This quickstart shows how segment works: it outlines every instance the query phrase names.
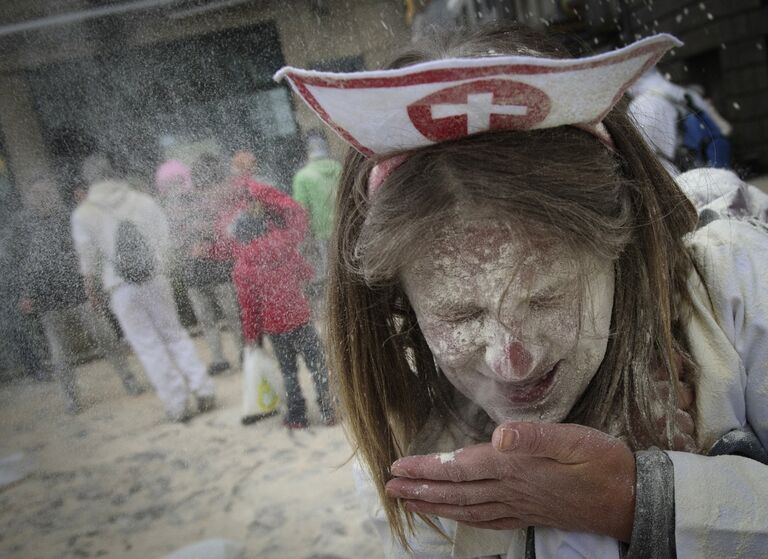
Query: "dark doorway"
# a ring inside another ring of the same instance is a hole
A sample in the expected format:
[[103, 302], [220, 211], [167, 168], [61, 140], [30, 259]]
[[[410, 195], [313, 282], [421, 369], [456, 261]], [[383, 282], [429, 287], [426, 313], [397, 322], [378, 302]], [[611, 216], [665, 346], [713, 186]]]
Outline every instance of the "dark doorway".
[[149, 180], [159, 161], [170, 156], [192, 161], [201, 151], [214, 151], [225, 157], [238, 149], [252, 149], [259, 157], [262, 173], [280, 185], [289, 184], [300, 149], [288, 88], [272, 81], [272, 75], [284, 62], [276, 27], [271, 21], [254, 26], [206, 34], [119, 52], [111, 48], [108, 55], [52, 65], [30, 72], [30, 81], [49, 145], [59, 168], [67, 168], [81, 159], [84, 153], [94, 149], [108, 150], [122, 160], [127, 172]]

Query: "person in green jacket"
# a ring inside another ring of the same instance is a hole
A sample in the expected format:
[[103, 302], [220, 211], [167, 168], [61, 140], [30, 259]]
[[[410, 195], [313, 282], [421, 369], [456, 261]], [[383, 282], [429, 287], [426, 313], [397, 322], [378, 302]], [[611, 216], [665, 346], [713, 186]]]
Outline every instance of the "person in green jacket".
[[314, 256], [313, 260], [316, 268], [317, 278], [322, 284], [325, 274], [328, 240], [330, 236], [333, 222], [335, 192], [341, 172], [341, 164], [329, 157], [327, 142], [323, 136], [316, 134], [310, 134], [307, 139], [308, 162], [296, 174], [293, 181], [293, 198], [308, 210], [310, 217], [310, 227], [313, 247], [307, 247]]

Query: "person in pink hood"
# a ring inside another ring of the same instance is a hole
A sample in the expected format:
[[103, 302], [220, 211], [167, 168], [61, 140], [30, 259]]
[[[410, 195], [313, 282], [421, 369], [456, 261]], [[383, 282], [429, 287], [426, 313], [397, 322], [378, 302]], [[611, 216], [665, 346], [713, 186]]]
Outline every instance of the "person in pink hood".
[[216, 375], [230, 368], [230, 363], [225, 357], [215, 309], [219, 307], [229, 328], [233, 332], [237, 349], [242, 348], [239, 309], [231, 279], [232, 262], [230, 258], [219, 258], [214, 249], [216, 220], [220, 212], [231, 205], [227, 194], [230, 188], [226, 181], [226, 172], [221, 161], [211, 154], [204, 154], [194, 166], [195, 172], [178, 160], [168, 160], [158, 168], [155, 176], [157, 188], [168, 214], [173, 248], [174, 272], [182, 279], [198, 323], [201, 327], [211, 354], [211, 362], [208, 367], [208, 374]]
[[179, 160], [172, 159], [163, 163], [157, 170], [155, 174], [155, 183], [160, 197], [164, 199], [189, 194], [193, 189], [191, 171], [189, 167]]

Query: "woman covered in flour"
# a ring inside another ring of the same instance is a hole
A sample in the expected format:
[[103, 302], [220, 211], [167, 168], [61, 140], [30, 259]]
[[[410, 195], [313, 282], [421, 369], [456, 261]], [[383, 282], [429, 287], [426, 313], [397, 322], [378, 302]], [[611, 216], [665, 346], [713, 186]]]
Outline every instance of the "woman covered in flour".
[[697, 230], [694, 208], [648, 149], [625, 114], [624, 90], [678, 42], [669, 36], [650, 37], [613, 53], [573, 60], [557, 44], [523, 29], [500, 29], [446, 42], [433, 50], [408, 52], [388, 70], [355, 74], [326, 74], [286, 68], [279, 73], [352, 147], [339, 188], [329, 283], [329, 338], [345, 419], [365, 474], [359, 481], [393, 556], [438, 557], [759, 557], [768, 551], [768, 474], [763, 447], [768, 443], [768, 302], [761, 288], [768, 275], [768, 236], [743, 221], [720, 219]]

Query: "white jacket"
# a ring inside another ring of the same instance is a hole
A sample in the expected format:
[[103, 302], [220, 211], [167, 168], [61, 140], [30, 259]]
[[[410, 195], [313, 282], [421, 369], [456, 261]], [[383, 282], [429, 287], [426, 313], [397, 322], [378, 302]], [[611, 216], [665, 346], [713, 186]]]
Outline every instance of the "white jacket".
[[685, 172], [674, 179], [699, 212], [710, 210], [716, 214], [723, 216], [746, 218], [753, 218], [768, 224], [768, 195], [758, 188], [743, 181], [731, 170], [711, 168], [700, 168]]
[[[694, 309], [687, 330], [691, 352], [700, 369], [696, 392], [697, 432], [701, 444], [706, 449], [728, 431], [739, 428], [752, 428], [764, 447], [768, 448], [768, 235], [745, 222], [722, 218], [693, 233], [688, 243], [697, 266], [689, 281]], [[680, 452], [667, 452], [674, 466], [676, 552], [678, 559], [768, 558], [768, 467], [753, 460], [737, 456], [710, 457]], [[479, 530], [444, 519], [436, 520], [454, 540], [452, 544], [424, 525], [419, 525], [413, 543], [414, 554], [406, 554], [391, 537], [372, 482], [358, 466], [356, 480], [370, 515], [387, 542], [387, 557], [431, 558], [501, 556], [510, 559], [523, 559], [525, 550], [525, 531]], [[571, 533], [549, 528], [536, 528], [535, 533], [536, 558], [619, 559], [617, 540], [591, 534]], [[472, 407], [465, 403], [464, 425], [442, 423], [436, 416], [430, 418], [415, 444], [414, 453], [443, 452], [489, 440], [488, 430], [473, 429]]]
[[132, 189], [127, 182], [116, 180], [105, 180], [93, 184], [88, 191], [88, 196], [74, 211], [71, 218], [72, 233], [75, 246], [79, 256], [81, 271], [84, 276], [100, 276], [105, 290], [110, 291], [125, 282], [116, 273], [113, 264], [115, 253], [115, 232], [120, 221], [128, 220], [134, 223], [154, 251], [161, 268], [167, 260], [169, 244], [169, 233], [167, 220], [158, 203], [151, 197]]

